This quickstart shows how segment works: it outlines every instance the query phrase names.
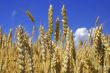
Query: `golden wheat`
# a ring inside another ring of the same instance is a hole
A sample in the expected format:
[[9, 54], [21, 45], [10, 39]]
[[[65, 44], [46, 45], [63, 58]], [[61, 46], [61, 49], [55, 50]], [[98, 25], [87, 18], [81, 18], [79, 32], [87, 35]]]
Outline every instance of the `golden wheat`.
[[[102, 25], [99, 26], [97, 25], [95, 32], [91, 32], [89, 38], [89, 42], [82, 42], [81, 39], [76, 47], [75, 44], [76, 44], [74, 41], [73, 31], [71, 30], [67, 24], [67, 19], [66, 10], [63, 4], [61, 15], [62, 13], [62, 28], [63, 32], [61, 35], [60, 28], [60, 20], [58, 17], [56, 20], [56, 27], [54, 31], [53, 26], [53, 9], [51, 4], [48, 11], [48, 28], [45, 32], [43, 26], [40, 26], [40, 33], [38, 36], [37, 40], [33, 39], [36, 41], [32, 41], [32, 37], [29, 36], [28, 33], [25, 32], [23, 27], [20, 24], [18, 27], [16, 31], [15, 32], [15, 38], [13, 41], [12, 38], [13, 34], [11, 33], [13, 32], [11, 28], [8, 36], [4, 33], [3, 34], [1, 26], [0, 28], [0, 73], [110, 73], [110, 36], [103, 33], [102, 32]], [[34, 24], [35, 24], [35, 20], [32, 15], [28, 10], [26, 13], [27, 15]], [[98, 19], [97, 17], [96, 24], [98, 24]], [[34, 36], [33, 33], [35, 32], [32, 32], [32, 36]], [[93, 34], [94, 36], [91, 35]], [[54, 32], [55, 30], [55, 34]]]

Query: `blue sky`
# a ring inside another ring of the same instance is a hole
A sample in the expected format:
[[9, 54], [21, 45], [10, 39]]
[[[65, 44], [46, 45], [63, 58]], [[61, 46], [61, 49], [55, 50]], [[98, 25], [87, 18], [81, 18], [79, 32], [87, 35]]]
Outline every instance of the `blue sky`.
[[54, 14], [54, 26], [55, 24], [56, 17], [59, 17], [61, 21], [61, 8], [64, 3], [65, 6], [67, 11], [68, 21], [68, 26], [70, 26], [71, 30], [72, 28], [74, 32], [79, 28], [85, 27], [85, 28], [89, 29], [95, 26], [95, 21], [97, 16], [100, 16], [99, 22], [102, 23], [104, 23], [104, 33], [109, 34], [110, 32], [110, 0], [0, 0], [0, 26], [4, 27], [3, 28], [3, 31], [7, 33], [6, 34], [9, 32], [9, 28], [12, 28], [14, 30], [20, 24], [22, 24], [25, 28], [26, 31], [29, 32], [32, 30], [32, 24], [28, 18], [25, 13], [26, 10], [30, 10], [36, 20], [37, 31], [38, 31], [39, 25], [42, 24], [45, 28], [46, 30], [48, 23], [48, 9], [50, 4], [54, 5], [53, 6]]

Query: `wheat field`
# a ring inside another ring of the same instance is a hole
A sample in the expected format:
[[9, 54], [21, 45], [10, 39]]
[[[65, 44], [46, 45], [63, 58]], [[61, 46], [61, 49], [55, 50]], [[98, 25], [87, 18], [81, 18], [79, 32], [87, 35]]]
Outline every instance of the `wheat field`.
[[[56, 20], [56, 27], [57, 28], [53, 29], [53, 9], [51, 4], [48, 11], [48, 28], [45, 32], [43, 26], [40, 26], [39, 30], [39, 34], [37, 40], [34, 40], [34, 42], [32, 42], [33, 38], [36, 28], [35, 24], [33, 27], [32, 33], [32, 37], [31, 35], [30, 37], [26, 31], [24, 31], [24, 27], [20, 25], [17, 28], [14, 35], [14, 40], [12, 40], [12, 36], [13, 36], [12, 32], [13, 32], [11, 28], [10, 31], [8, 35], [5, 35], [2, 31], [2, 27], [0, 27], [0, 73], [110, 73], [110, 36], [108, 35], [104, 35], [104, 33], [102, 33], [103, 29], [103, 27], [100, 23], [99, 27], [98, 25], [92, 37], [90, 34], [89, 38], [88, 36], [89, 42], [83, 42], [79, 40], [78, 46], [76, 48], [75, 46], [73, 32], [69, 27], [68, 25], [66, 11], [65, 6], [63, 5], [61, 10], [63, 11], [61, 12], [62, 18], [62, 34], [60, 31], [60, 21], [58, 17]], [[35, 21], [30, 12], [28, 11], [27, 10], [27, 15], [34, 24], [35, 22]], [[54, 39], [51, 38], [54, 37]]]

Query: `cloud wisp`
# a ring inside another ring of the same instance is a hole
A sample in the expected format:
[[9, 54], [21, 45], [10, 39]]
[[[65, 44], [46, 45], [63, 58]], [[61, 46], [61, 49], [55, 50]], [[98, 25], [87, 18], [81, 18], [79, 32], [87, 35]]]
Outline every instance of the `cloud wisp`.
[[12, 19], [14, 19], [17, 13], [16, 10], [13, 10], [11, 16]]

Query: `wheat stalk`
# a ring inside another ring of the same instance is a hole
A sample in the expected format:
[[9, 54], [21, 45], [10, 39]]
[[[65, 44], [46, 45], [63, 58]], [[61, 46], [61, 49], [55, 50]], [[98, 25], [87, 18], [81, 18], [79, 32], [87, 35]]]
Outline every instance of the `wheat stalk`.
[[63, 33], [64, 39], [66, 37], [67, 29], [67, 19], [65, 6], [63, 4], [61, 15], [62, 13], [62, 21]]
[[48, 11], [48, 30], [50, 37], [52, 35], [53, 31], [53, 9], [51, 4]]
[[18, 29], [17, 30], [17, 42], [19, 55], [18, 58], [19, 69], [19, 73], [25, 73], [25, 51], [23, 41], [24, 38], [22, 37], [24, 37], [23, 32], [24, 34], [23, 27], [19, 25]]
[[60, 31], [59, 27], [60, 29], [59, 25], [60, 27], [59, 22], [59, 18], [56, 19], [56, 23], [55, 36], [55, 40], [56, 44], [59, 38], [60, 32], [59, 29]]
[[1, 49], [2, 41], [2, 29], [0, 25], [0, 47]]

